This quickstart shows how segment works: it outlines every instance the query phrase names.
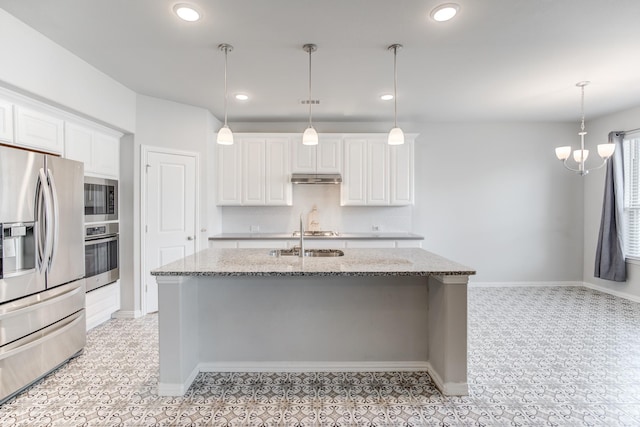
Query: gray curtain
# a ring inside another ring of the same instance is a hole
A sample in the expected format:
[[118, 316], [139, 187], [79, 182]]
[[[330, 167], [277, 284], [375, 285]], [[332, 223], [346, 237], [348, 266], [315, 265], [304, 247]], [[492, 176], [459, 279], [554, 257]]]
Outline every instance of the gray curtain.
[[610, 132], [608, 141], [616, 145], [614, 154], [607, 164], [602, 215], [596, 253], [594, 276], [602, 279], [620, 282], [626, 281], [626, 269], [623, 240], [624, 236], [624, 219], [623, 215], [624, 203], [624, 175], [623, 146], [624, 132]]

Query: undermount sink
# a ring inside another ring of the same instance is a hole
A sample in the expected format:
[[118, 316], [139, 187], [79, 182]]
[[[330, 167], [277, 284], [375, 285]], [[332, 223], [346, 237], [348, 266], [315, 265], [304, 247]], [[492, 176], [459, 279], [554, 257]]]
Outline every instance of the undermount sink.
[[[344, 256], [344, 251], [337, 249], [308, 249], [304, 251], [304, 257], [335, 257]], [[291, 249], [275, 249], [270, 251], [269, 254], [271, 256], [299, 256], [299, 248], [293, 248]]]

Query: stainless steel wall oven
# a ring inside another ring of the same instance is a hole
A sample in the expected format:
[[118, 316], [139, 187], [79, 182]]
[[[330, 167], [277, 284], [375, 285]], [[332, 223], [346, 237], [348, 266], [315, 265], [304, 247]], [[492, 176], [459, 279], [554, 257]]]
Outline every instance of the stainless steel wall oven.
[[86, 291], [88, 292], [103, 286], [114, 282], [119, 279], [118, 242], [118, 236], [119, 228], [118, 223], [106, 223], [102, 224], [95, 224], [85, 225], [85, 260], [86, 282]]
[[103, 221], [114, 221], [118, 220], [118, 181], [114, 180], [90, 177], [85, 177], [84, 182], [84, 199], [85, 223]]

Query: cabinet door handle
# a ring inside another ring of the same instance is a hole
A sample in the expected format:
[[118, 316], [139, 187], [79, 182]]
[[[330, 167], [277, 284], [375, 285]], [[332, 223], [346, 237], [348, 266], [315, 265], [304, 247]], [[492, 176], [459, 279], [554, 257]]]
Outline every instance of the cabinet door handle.
[[194, 237], [192, 236], [189, 236], [188, 235], [187, 240], [191, 241], [194, 240]]

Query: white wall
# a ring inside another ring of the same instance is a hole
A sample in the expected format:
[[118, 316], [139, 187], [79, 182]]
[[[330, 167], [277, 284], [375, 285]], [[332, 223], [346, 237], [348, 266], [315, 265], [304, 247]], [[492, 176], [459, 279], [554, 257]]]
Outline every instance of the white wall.
[[[584, 219], [584, 262], [583, 281], [601, 287], [613, 293], [621, 293], [640, 302], [640, 265], [627, 262], [627, 282], [615, 282], [603, 280], [594, 277], [594, 270], [595, 254], [601, 218], [601, 214], [604, 190], [605, 176], [604, 169], [592, 172], [583, 178], [585, 182]], [[638, 107], [587, 122], [586, 127], [588, 134], [585, 138], [585, 143], [594, 150], [597, 144], [607, 142], [609, 131], [621, 131], [640, 128], [640, 107]], [[575, 135], [570, 141], [575, 148], [579, 141]]]
[[[368, 231], [378, 222], [387, 231], [411, 231], [425, 236], [424, 248], [476, 268], [478, 272], [474, 282], [578, 282], [582, 280], [583, 183], [580, 178], [566, 171], [557, 160], [554, 153], [555, 147], [574, 137], [573, 123], [400, 123], [406, 133], [420, 133], [416, 141], [416, 203], [414, 207], [397, 208], [339, 207], [339, 187], [333, 188], [294, 186], [294, 207], [260, 208], [224, 207], [222, 213], [222, 227], [224, 232], [249, 232], [249, 225], [260, 225], [260, 232], [293, 230], [297, 225], [296, 219], [300, 211], [308, 212], [313, 202], [320, 200], [320, 223], [343, 231]], [[380, 123], [315, 123], [318, 132], [387, 132], [390, 124]], [[232, 125], [235, 132], [302, 132], [304, 125], [292, 123], [237, 123]]]
[[222, 228], [226, 233], [247, 233], [251, 231], [253, 225], [259, 227], [259, 233], [280, 233], [284, 231], [290, 232], [299, 228], [299, 216], [302, 212], [306, 219], [313, 206], [317, 207], [320, 229], [342, 232], [371, 232], [374, 225], [384, 232], [401, 231], [411, 231], [412, 207], [360, 207], [356, 206], [340, 207], [340, 185], [328, 184], [326, 185], [293, 185], [293, 206], [259, 207], [222, 207], [222, 214], [223, 221]]
[[16, 90], [127, 133], [135, 131], [135, 93], [79, 58], [6, 12], [0, 8], [0, 56], [3, 60], [0, 69], [0, 85]]
[[[208, 247], [208, 235], [219, 231], [219, 220], [218, 209], [213, 205], [209, 190], [213, 172], [210, 161], [213, 157], [214, 132], [220, 123], [205, 109], [146, 96], [138, 95], [136, 103], [136, 132], [131, 150], [124, 150], [125, 156], [120, 168], [129, 168], [133, 170], [121, 172], [121, 185], [133, 189], [131, 200], [127, 199], [121, 206], [124, 215], [132, 215], [133, 252], [136, 256], [132, 270], [134, 273], [131, 288], [122, 290], [122, 311], [137, 313], [142, 309], [141, 281], [139, 279], [142, 266], [140, 257], [141, 203], [140, 193], [141, 177], [140, 163], [141, 146], [158, 147], [197, 153], [199, 157], [198, 197], [199, 203], [197, 245], [200, 249]], [[128, 162], [126, 155], [134, 156]]]
[[570, 125], [561, 123], [488, 123], [482, 124], [445, 123], [424, 125], [415, 131], [421, 134], [416, 149], [416, 204], [414, 212], [414, 231], [425, 236], [425, 248], [476, 268], [478, 273], [473, 282], [533, 282], [580, 281], [582, 268], [582, 180], [566, 171], [555, 157], [554, 148], [573, 136]]

